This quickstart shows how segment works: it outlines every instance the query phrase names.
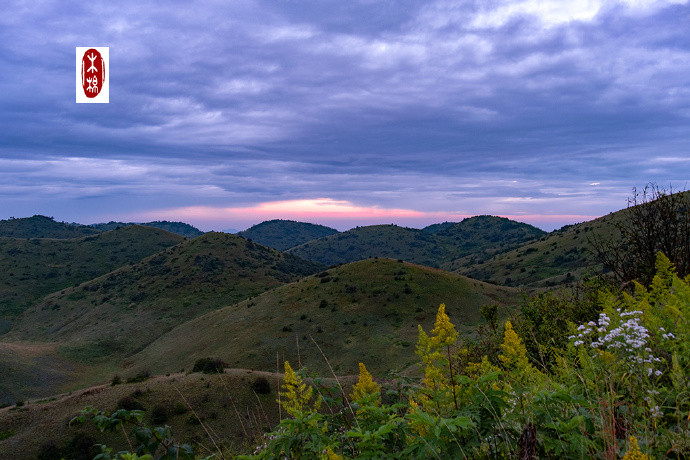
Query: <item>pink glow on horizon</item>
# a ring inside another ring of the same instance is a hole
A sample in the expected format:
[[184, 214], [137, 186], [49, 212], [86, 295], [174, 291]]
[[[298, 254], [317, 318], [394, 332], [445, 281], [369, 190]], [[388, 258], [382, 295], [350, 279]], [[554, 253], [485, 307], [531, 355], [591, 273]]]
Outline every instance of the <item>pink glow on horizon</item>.
[[[246, 207], [228, 207], [194, 206], [155, 210], [128, 215], [125, 219], [139, 221], [162, 220], [184, 221], [205, 230], [233, 227], [243, 229], [267, 220], [278, 219], [294, 220], [332, 226], [340, 230], [345, 230], [356, 226], [393, 223], [411, 227], [420, 227], [445, 221], [459, 221], [477, 214], [438, 211], [426, 212], [409, 209], [385, 208], [374, 206], [361, 206], [345, 200], [336, 200], [329, 198], [317, 198], [268, 202]], [[564, 214], [517, 214], [513, 215], [501, 214], [499, 216], [534, 225], [555, 228], [564, 224], [590, 220], [599, 216]]]

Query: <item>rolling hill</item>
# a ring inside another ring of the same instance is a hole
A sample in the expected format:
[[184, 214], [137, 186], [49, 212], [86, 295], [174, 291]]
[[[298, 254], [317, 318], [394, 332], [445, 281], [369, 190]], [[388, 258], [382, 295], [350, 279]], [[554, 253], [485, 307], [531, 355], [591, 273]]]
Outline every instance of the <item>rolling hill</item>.
[[477, 257], [469, 257], [455, 261], [446, 268], [471, 277], [496, 284], [511, 286], [546, 287], [577, 281], [587, 276], [602, 273], [603, 268], [592, 249], [589, 240], [600, 237], [615, 238], [619, 233], [613, 223], [622, 217], [623, 210], [591, 221], [565, 227], [542, 237], [538, 240], [483, 260]]
[[35, 216], [24, 218], [12, 218], [5, 220], [0, 220], [0, 237], [21, 238], [73, 238], [101, 233], [101, 230], [78, 224], [71, 224], [63, 222], [56, 222], [53, 218], [40, 215], [33, 215]]
[[127, 226], [136, 225], [146, 226], [158, 228], [185, 237], [194, 238], [205, 233], [190, 224], [188, 224], [181, 222], [159, 221], [155, 221], [143, 223], [127, 223], [111, 221], [107, 223], [90, 224], [89, 226], [103, 231], [113, 230], [119, 227], [123, 227]]
[[263, 245], [282, 251], [289, 249], [312, 240], [338, 233], [335, 229], [321, 225], [285, 220], [276, 219], [268, 221], [255, 225], [244, 231], [237, 234]]
[[418, 335], [417, 325], [421, 324], [428, 330], [432, 328], [438, 306], [442, 303], [447, 304], [447, 311], [459, 331], [468, 332], [481, 321], [480, 309], [484, 304], [495, 303], [506, 306], [517, 301], [517, 291], [480, 282], [440, 270], [388, 259], [370, 259], [335, 267], [197, 318], [170, 331], [124, 362], [127, 375], [144, 370], [161, 373], [190, 368], [197, 358], [216, 355], [234, 367], [244, 367], [261, 370], [275, 369], [277, 359], [281, 362], [286, 359], [323, 372], [329, 372], [326, 363], [310, 337], [319, 344], [337, 373], [357, 373], [357, 362], [364, 361], [373, 374], [384, 375], [392, 369], [406, 369], [418, 361], [414, 351]]
[[44, 239], [0, 238], [0, 334], [5, 332], [15, 317], [31, 306], [40, 298], [50, 293], [78, 284], [109, 272], [121, 266], [137, 262], [148, 256], [181, 242], [184, 238], [162, 230], [149, 227], [133, 226], [79, 238], [65, 239]]
[[169, 329], [204, 313], [255, 295], [318, 270], [320, 266], [248, 241], [238, 236], [219, 233], [208, 233], [200, 237], [182, 242], [133, 265], [123, 267], [100, 277], [47, 296], [21, 316], [5, 339], [60, 342], [62, 355], [78, 362], [92, 363], [115, 356], [125, 356], [141, 348]]
[[495, 216], [475, 216], [456, 223], [436, 224], [421, 230], [390, 225], [381, 225], [361, 227], [308, 242], [287, 251], [303, 258], [320, 262], [329, 265], [340, 263], [346, 263], [371, 257], [388, 257], [435, 267], [443, 267], [454, 260], [472, 254], [493, 254], [513, 248], [542, 236], [545, 232], [530, 225]]
[[435, 236], [421, 230], [391, 225], [376, 225], [356, 228], [308, 242], [288, 250], [291, 254], [328, 265], [353, 262], [371, 257], [385, 257], [405, 260], [429, 266], [438, 266], [445, 255], [444, 249]]

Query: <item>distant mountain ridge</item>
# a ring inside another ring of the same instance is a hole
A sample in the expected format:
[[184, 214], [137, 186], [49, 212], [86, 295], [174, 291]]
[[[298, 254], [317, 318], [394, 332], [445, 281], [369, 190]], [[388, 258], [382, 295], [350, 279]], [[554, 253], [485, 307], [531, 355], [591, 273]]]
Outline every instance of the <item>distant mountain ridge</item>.
[[236, 233], [245, 238], [251, 239], [258, 243], [278, 250], [283, 251], [307, 242], [313, 240], [334, 234], [339, 233], [336, 229], [316, 224], [287, 220], [275, 219], [255, 225], [244, 231]]
[[0, 220], [0, 237], [19, 238], [49, 238], [62, 239], [75, 238], [99, 233], [101, 231], [85, 225], [55, 221], [53, 217], [49, 217], [41, 215], [35, 215], [31, 217], [21, 218], [12, 218], [4, 220]]
[[91, 224], [88, 226], [104, 231], [116, 229], [118, 227], [122, 227], [134, 225], [139, 225], [159, 228], [188, 238], [194, 238], [204, 234], [204, 232], [193, 226], [184, 222], [158, 221], [154, 221], [143, 223], [128, 223], [112, 221], [106, 223]]

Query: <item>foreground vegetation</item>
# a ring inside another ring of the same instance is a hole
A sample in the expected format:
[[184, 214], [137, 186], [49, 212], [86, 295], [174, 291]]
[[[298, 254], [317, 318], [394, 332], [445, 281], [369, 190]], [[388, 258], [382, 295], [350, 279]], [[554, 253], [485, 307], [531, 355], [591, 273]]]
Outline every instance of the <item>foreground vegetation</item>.
[[[655, 276], [647, 288], [636, 282], [631, 293], [600, 288], [591, 320], [565, 328], [554, 327], [551, 339], [538, 341], [532, 353], [516, 330], [537, 336], [537, 328], [524, 315], [499, 327], [494, 310], [486, 307], [483, 312], [488, 322], [475, 342], [460, 339], [442, 304], [430, 335], [420, 325], [417, 352], [424, 366], [423, 380], [416, 382], [400, 379], [376, 383], [362, 363], [358, 383], [347, 392], [335, 378], [333, 386], [316, 378], [307, 383], [305, 370], [295, 372], [287, 361], [279, 401], [283, 419], [273, 431], [264, 436], [254, 452], [239, 458], [588, 458], [686, 458], [690, 453], [688, 417], [690, 406], [688, 371], [690, 364], [690, 278], [681, 279], [667, 258], [659, 253]], [[135, 423], [134, 434], [144, 441], [137, 452], [159, 458], [195, 458], [191, 446], [175, 444], [168, 429], [152, 431]], [[88, 408], [78, 421], [93, 417], [99, 427], [115, 429], [142, 416], [134, 412], [104, 413]], [[583, 314], [583, 309], [570, 303], [550, 303], [559, 306], [561, 316], [572, 317]], [[129, 453], [116, 454], [104, 447], [102, 458], [138, 458]], [[226, 457], [226, 451], [219, 447], [211, 456]], [[534, 308], [534, 302], [525, 304], [524, 309]]]

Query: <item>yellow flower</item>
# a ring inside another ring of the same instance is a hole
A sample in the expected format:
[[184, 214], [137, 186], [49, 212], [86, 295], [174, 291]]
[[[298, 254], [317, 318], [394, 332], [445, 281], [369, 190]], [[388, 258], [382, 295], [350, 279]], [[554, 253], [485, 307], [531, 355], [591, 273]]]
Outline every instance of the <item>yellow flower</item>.
[[325, 452], [322, 456], [321, 458], [324, 460], [343, 460], [343, 457], [337, 454], [333, 451], [331, 447], [328, 447]]
[[[353, 391], [351, 395], [352, 399], [356, 401], [361, 399], [366, 395], [374, 394], [380, 392], [380, 385], [374, 382], [371, 375], [367, 370], [363, 363], [359, 363], [359, 379], [357, 384], [353, 387]], [[375, 405], [379, 404], [378, 397]]]
[[454, 326], [445, 312], [445, 304], [441, 304], [438, 310], [436, 318], [435, 326], [432, 332], [435, 336], [431, 338], [432, 344], [435, 345], [454, 345], [457, 338], [457, 333]]
[[301, 412], [306, 409], [315, 410], [319, 409], [321, 401], [320, 397], [315, 401], [312, 408], [308, 407], [310, 401], [313, 393], [313, 388], [307, 386], [297, 374], [293, 370], [287, 361], [285, 363], [285, 375], [283, 383], [284, 392], [279, 392], [282, 398], [279, 402], [286, 410], [289, 414], [294, 416], [297, 412]]
[[519, 337], [515, 332], [510, 321], [506, 321], [505, 328], [504, 340], [501, 346], [503, 354], [498, 357], [504, 365], [509, 368], [514, 367], [520, 369], [526, 368], [529, 365], [526, 354], [526, 348]]
[[622, 460], [650, 460], [649, 455], [645, 454], [640, 451], [637, 439], [633, 435], [629, 439], [628, 448]]

